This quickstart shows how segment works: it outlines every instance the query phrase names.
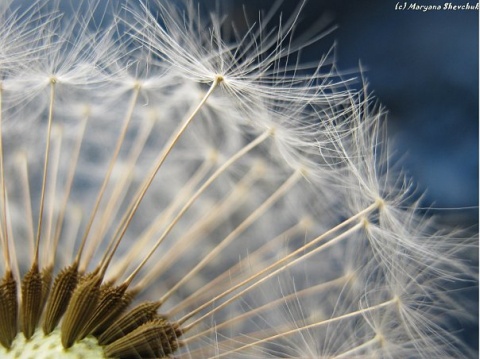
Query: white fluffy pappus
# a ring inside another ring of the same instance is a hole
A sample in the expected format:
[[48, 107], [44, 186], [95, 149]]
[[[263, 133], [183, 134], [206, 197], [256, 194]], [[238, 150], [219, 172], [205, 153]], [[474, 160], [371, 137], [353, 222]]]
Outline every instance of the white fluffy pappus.
[[1, 9], [0, 46], [0, 142], [2, 278], [0, 285], [0, 354], [4, 357], [39, 356], [34, 347], [49, 346], [40, 354], [50, 358], [102, 356], [106, 358], [274, 358], [389, 358], [472, 357], [476, 354], [460, 340], [450, 325], [451, 318], [475, 319], [471, 310], [450, 289], [453, 282], [467, 283], [477, 280], [464, 252], [477, 247], [476, 239], [442, 226], [417, 208], [411, 182], [391, 163], [382, 110], [373, 105], [366, 89], [355, 93], [336, 71], [334, 61], [323, 58], [305, 76], [298, 50], [322, 36], [318, 35], [296, 45], [293, 34], [302, 10], [276, 28], [271, 14], [248, 27], [247, 33], [224, 38], [222, 14], [214, 14], [204, 23], [193, 1], [177, 7], [149, 1], [116, 9], [83, 3], [88, 11], [65, 12], [57, 5], [15, 9], [15, 1]]

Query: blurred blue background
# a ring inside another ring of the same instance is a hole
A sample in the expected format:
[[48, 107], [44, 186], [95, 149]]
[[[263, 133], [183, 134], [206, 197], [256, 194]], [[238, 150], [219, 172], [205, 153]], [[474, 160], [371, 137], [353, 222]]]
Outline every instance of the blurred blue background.
[[[335, 43], [335, 56], [340, 70], [356, 75], [360, 62], [370, 89], [388, 111], [388, 132], [405, 169], [417, 184], [419, 193], [424, 193], [422, 206], [433, 207], [443, 222], [462, 228], [470, 228], [472, 235], [478, 234], [479, 161], [479, 15], [477, 11], [468, 10], [446, 11], [400, 11], [395, 9], [396, 0], [351, 1], [347, 0], [311, 0], [305, 4], [296, 33], [300, 34], [318, 26], [338, 28], [324, 39], [304, 50], [302, 58], [306, 61], [318, 60]], [[241, 24], [245, 16], [254, 22], [260, 9], [268, 10], [279, 2], [272, 0], [232, 0], [219, 2], [236, 24]], [[459, 321], [457, 326], [462, 338], [478, 353], [478, 323], [466, 323]], [[478, 310], [478, 286], [472, 282], [458, 294], [472, 299], [472, 310]], [[283, 0], [279, 6], [284, 18], [294, 13], [301, 0]], [[416, 4], [431, 5], [444, 5], [444, 1], [425, 0]], [[478, 253], [471, 253], [472, 265], [478, 267]], [[202, 0], [211, 8], [219, 5], [217, 0]], [[464, 5], [468, 1], [451, 1], [453, 5]]]
[[[394, 9], [398, 1], [388, 0], [356, 1], [339, 0], [311, 0], [306, 3], [301, 15], [297, 35], [321, 25], [325, 28], [339, 27], [320, 42], [304, 50], [302, 57], [305, 61], [317, 60], [336, 42], [335, 53], [339, 69], [345, 71], [358, 71], [360, 62], [371, 90], [388, 111], [388, 130], [406, 170], [415, 180], [421, 193], [426, 192], [422, 205], [437, 208], [447, 221], [475, 226], [478, 221], [478, 192], [479, 76], [478, 58], [479, 48], [479, 16], [477, 11], [468, 10], [446, 11], [401, 11]], [[271, 0], [232, 0], [220, 2], [223, 8], [229, 13], [236, 24], [242, 23], [245, 12], [251, 21], [258, 19], [259, 9], [267, 10], [279, 2]], [[279, 9], [285, 18], [294, 13], [301, 1], [283, 0]], [[421, 2], [426, 5], [444, 5], [443, 1], [429, 1]], [[215, 8], [216, 0], [203, 0], [211, 7]], [[467, 1], [453, 1], [452, 4], [466, 4]]]
[[[397, 0], [310, 0], [304, 6], [296, 34], [315, 29], [338, 28], [324, 39], [304, 50], [302, 57], [305, 61], [316, 61], [336, 43], [335, 55], [339, 69], [357, 76], [360, 62], [370, 85], [370, 89], [389, 112], [388, 125], [389, 134], [406, 171], [416, 182], [420, 193], [425, 193], [422, 205], [426, 207], [432, 206], [443, 221], [462, 228], [470, 228], [473, 234], [478, 233], [479, 160], [479, 15], [477, 11], [466, 10], [448, 11], [400, 11], [395, 9]], [[231, 16], [226, 19], [241, 27], [245, 17], [255, 22], [261, 9], [268, 11], [278, 3], [284, 18], [289, 18], [302, 0], [198, 0], [209, 9], [221, 8]], [[458, 328], [465, 341], [478, 351], [478, 324], [459, 323]], [[478, 304], [478, 290], [474, 285], [462, 295], [471, 297]], [[444, 0], [423, 0], [422, 5], [444, 5]], [[472, 253], [472, 264], [478, 266], [476, 253]], [[17, 0], [15, 4], [30, 4], [28, 0]], [[460, 5], [466, 5], [466, 1], [450, 1]], [[67, 1], [60, 4], [71, 7]], [[470, 4], [475, 4], [476, 0], [470, 0]], [[101, 6], [97, 11], [102, 15]]]
[[[371, 89], [378, 99], [389, 111], [388, 128], [406, 170], [415, 180], [421, 192], [425, 192], [423, 205], [444, 209], [439, 212], [449, 221], [467, 223], [474, 226], [478, 223], [478, 209], [479, 187], [478, 175], [479, 115], [479, 15], [477, 11], [468, 10], [446, 11], [396, 11], [397, 0], [310, 0], [305, 3], [296, 34], [315, 29], [338, 28], [325, 38], [305, 49], [302, 56], [305, 61], [316, 61], [336, 43], [335, 54], [339, 69], [357, 77], [360, 62]], [[303, 0], [194, 0], [206, 5], [204, 9], [215, 9], [220, 6], [224, 12], [231, 15], [226, 21], [232, 21], [241, 28], [246, 16], [251, 22], [256, 20], [261, 9], [268, 11], [277, 3], [285, 19], [294, 13]], [[60, 7], [68, 13], [70, 7], [88, 6], [89, 2], [60, 1]], [[420, 4], [431, 5], [444, 5], [444, 0], [425, 0]], [[110, 0], [102, 0], [96, 11], [100, 17], [104, 16], [102, 4], [111, 4]], [[28, 6], [31, 2], [27, 0], [15, 0], [14, 6]], [[456, 1], [451, 4], [466, 4], [468, 0]], [[154, 0], [144, 0], [148, 4], [154, 5]]]

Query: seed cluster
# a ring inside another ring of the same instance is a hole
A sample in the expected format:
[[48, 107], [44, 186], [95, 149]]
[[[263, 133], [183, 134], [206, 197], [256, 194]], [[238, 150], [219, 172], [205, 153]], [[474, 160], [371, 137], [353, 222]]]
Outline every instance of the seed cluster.
[[314, 63], [304, 63], [301, 50], [323, 37], [313, 32], [296, 37], [304, 0], [289, 20], [273, 15], [278, 9], [238, 27], [217, 11], [202, 19], [196, 0], [80, 1], [0, 1], [0, 256], [0, 358], [98, 359], [196, 358], [471, 358], [470, 349], [458, 344], [457, 328], [449, 326], [449, 316], [473, 318], [475, 312], [454, 295], [463, 284], [478, 280], [465, 259], [478, 248], [477, 239], [446, 227], [420, 209], [411, 180], [395, 167], [385, 139], [384, 111], [372, 101], [366, 84], [359, 90], [341, 73], [329, 53]]
[[[90, 343], [82, 345], [102, 347], [106, 358], [130, 358], [167, 357], [179, 348], [178, 338], [182, 335], [181, 329], [157, 313], [159, 302], [141, 304], [130, 310], [126, 311], [136, 294], [134, 290], [128, 290], [127, 284], [103, 283], [98, 273], [83, 274], [78, 272], [78, 266], [74, 264], [59, 273], [50, 288], [51, 270], [47, 269], [40, 272], [35, 264], [22, 280], [22, 304], [20, 314], [21, 331], [24, 335], [18, 333], [17, 314], [20, 306], [17, 302], [17, 285], [10, 271], [4, 276], [0, 290], [0, 341], [4, 348], [11, 351], [13, 358], [19, 352], [27, 353], [44, 351], [45, 346], [58, 351], [58, 344], [52, 344], [54, 340], [41, 339], [39, 324], [46, 339], [50, 336], [60, 337], [61, 345], [66, 352], [86, 352], [77, 347], [77, 343]], [[37, 345], [36, 349], [28, 349], [24, 343], [32, 342], [31, 346]]]

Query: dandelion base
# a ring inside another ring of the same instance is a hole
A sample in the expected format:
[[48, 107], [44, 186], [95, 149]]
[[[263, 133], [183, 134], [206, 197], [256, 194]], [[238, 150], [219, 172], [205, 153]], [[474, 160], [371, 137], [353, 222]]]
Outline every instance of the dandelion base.
[[66, 349], [62, 346], [61, 339], [61, 334], [58, 328], [48, 335], [45, 335], [41, 329], [37, 329], [31, 339], [27, 341], [22, 333], [19, 333], [15, 339], [10, 350], [0, 347], [0, 357], [7, 359], [55, 359], [59, 358], [66, 359], [107, 358], [104, 353], [96, 338], [89, 336], [82, 340], [76, 343], [70, 348]]

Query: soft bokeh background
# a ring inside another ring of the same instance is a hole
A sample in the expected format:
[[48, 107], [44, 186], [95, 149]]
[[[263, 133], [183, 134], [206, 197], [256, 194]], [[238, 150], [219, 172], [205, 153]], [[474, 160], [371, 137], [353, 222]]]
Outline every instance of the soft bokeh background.
[[[358, 71], [360, 63], [372, 91], [389, 112], [388, 128], [407, 170], [426, 194], [424, 204], [439, 208], [464, 208], [460, 211], [449, 211], [452, 216], [466, 216], [462, 220], [472, 224], [478, 221], [478, 134], [479, 87], [478, 56], [479, 49], [478, 12], [465, 10], [449, 11], [395, 11], [397, 1], [389, 0], [358, 1], [338, 0], [315, 0], [306, 3], [300, 17], [301, 21], [296, 33], [300, 34], [315, 27], [338, 28], [323, 40], [305, 50], [302, 57], [306, 61], [317, 59], [335, 43], [335, 55], [340, 69], [344, 71]], [[231, 0], [220, 2], [235, 22], [241, 23], [244, 17], [244, 10], [252, 21], [258, 18], [259, 9], [270, 9], [278, 1], [268, 0]], [[295, 0], [285, 0], [279, 5], [285, 19], [292, 14], [301, 1]], [[444, 1], [422, 1], [426, 5], [443, 5]], [[215, 0], [204, 0], [211, 6], [215, 6]], [[465, 4], [466, 1], [455, 1], [451, 4]]]
[[[479, 157], [479, 15], [477, 11], [468, 10], [446, 11], [395, 11], [396, 0], [310, 0], [305, 4], [296, 34], [312, 29], [337, 27], [335, 31], [319, 42], [305, 49], [302, 56], [305, 61], [318, 59], [335, 44], [335, 55], [339, 69], [356, 75], [360, 64], [374, 94], [388, 110], [388, 133], [406, 172], [417, 182], [419, 193], [425, 193], [422, 205], [433, 208], [443, 221], [462, 228], [470, 228], [473, 235], [478, 234], [478, 206], [479, 190], [478, 171]], [[272, 0], [203, 0], [210, 8], [221, 5], [237, 24], [241, 24], [246, 14], [249, 19], [258, 19], [259, 9], [269, 10], [279, 2]], [[478, 324], [462, 323], [457, 326], [464, 340], [478, 351]], [[288, 18], [302, 1], [296, 0], [284, 0], [278, 7], [284, 18]], [[473, 306], [478, 306], [478, 286], [474, 284], [461, 294], [472, 299]], [[416, 4], [431, 5], [444, 5], [444, 1], [425, 0]], [[478, 255], [472, 253], [472, 264], [477, 265]], [[459, 5], [465, 5], [467, 0], [450, 2]]]
[[[340, 70], [357, 76], [360, 62], [372, 91], [389, 112], [388, 127], [390, 137], [407, 173], [416, 180], [420, 193], [425, 193], [422, 205], [434, 208], [444, 221], [462, 228], [470, 228], [473, 234], [478, 233], [478, 211], [479, 183], [478, 179], [479, 111], [479, 12], [466, 10], [450, 11], [395, 11], [397, 0], [310, 0], [304, 6], [296, 34], [322, 28], [326, 29], [336, 27], [335, 31], [319, 42], [305, 49], [302, 57], [306, 62], [318, 59], [335, 44], [335, 56]], [[210, 9], [221, 7], [224, 12], [232, 15], [225, 21], [233, 21], [241, 27], [246, 17], [255, 22], [260, 9], [268, 10], [277, 5], [284, 18], [288, 18], [303, 1], [297, 0], [198, 0]], [[478, 351], [478, 326], [459, 322], [459, 329], [467, 342]], [[465, 295], [470, 297], [478, 304], [478, 288], [474, 285]], [[416, 3], [424, 5], [444, 5], [444, 0], [427, 0]], [[31, 2], [27, 0], [14, 0], [14, 4], [28, 6]], [[68, 1], [60, 1], [60, 6], [72, 7]], [[478, 258], [474, 252], [471, 257], [474, 264]], [[450, 3], [464, 5], [467, 1], [457, 1]], [[96, 11], [103, 16], [102, 5]], [[475, 0], [470, 0], [470, 4], [476, 4]], [[98, 4], [111, 3], [107, 0]], [[144, 1], [153, 5], [154, 1]]]

